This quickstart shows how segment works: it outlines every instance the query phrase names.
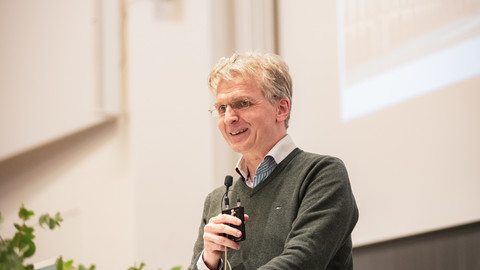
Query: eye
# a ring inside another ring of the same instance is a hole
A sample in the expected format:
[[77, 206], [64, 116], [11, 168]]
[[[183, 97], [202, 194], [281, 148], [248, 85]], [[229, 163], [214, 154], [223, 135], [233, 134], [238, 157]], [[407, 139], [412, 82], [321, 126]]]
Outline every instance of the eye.
[[220, 114], [224, 114], [226, 111], [227, 105], [218, 105], [216, 109], [217, 109], [217, 110]]
[[244, 100], [240, 102], [240, 106], [243, 108], [246, 108], [250, 106], [251, 104], [252, 103], [248, 100]]
[[251, 101], [249, 100], [243, 100], [235, 102], [234, 106], [238, 109], [243, 109], [247, 108], [251, 106]]

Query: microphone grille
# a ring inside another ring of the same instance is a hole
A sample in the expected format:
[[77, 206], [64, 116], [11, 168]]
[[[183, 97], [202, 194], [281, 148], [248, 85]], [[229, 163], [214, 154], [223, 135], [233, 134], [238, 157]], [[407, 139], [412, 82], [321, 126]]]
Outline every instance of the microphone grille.
[[228, 187], [232, 185], [233, 181], [233, 177], [231, 175], [227, 175], [226, 174], [225, 179], [224, 185]]

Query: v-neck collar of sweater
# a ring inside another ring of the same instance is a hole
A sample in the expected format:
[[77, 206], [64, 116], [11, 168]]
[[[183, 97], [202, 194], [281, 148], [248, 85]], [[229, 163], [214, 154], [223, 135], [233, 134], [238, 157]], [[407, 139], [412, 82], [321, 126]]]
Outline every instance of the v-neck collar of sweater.
[[272, 181], [286, 166], [293, 158], [303, 151], [297, 147], [281, 162], [277, 165], [270, 175], [262, 182], [255, 187], [253, 188], [249, 187], [241, 177], [240, 178], [236, 183], [234, 187], [234, 189], [239, 189], [242, 193], [246, 194], [251, 197], [264, 188], [269, 185]]

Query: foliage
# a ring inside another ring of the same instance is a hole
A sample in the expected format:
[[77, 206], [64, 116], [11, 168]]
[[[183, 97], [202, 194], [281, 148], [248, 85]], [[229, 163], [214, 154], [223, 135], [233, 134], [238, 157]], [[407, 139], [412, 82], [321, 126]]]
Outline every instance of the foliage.
[[57, 260], [56, 265], [56, 269], [59, 270], [95, 270], [95, 265], [92, 265], [89, 267], [88, 268], [80, 264], [78, 268], [74, 267], [73, 262], [73, 260], [71, 260], [64, 262], [62, 257], [59, 257]]
[[[137, 266], [135, 265], [132, 267], [128, 268], [128, 270], [143, 270], [143, 267], [147, 265], [146, 264], [142, 262], [139, 267], [135, 267]], [[176, 266], [174, 267], [173, 267], [169, 270], [181, 270], [182, 267], [180, 266]], [[162, 270], [160, 269], [162, 268], [158, 269], [158, 270]]]
[[[3, 239], [0, 235], [0, 270], [34, 270], [34, 266], [31, 264], [25, 264], [25, 259], [32, 257], [36, 251], [36, 247], [34, 241], [34, 228], [26, 224], [27, 221], [34, 216], [34, 212], [25, 208], [23, 203], [19, 210], [18, 217], [22, 220], [21, 224], [15, 223], [16, 233], [12, 239]], [[58, 211], [53, 217], [48, 214], [44, 214], [39, 217], [38, 224], [43, 228], [52, 230], [59, 226], [63, 219]], [[56, 270], [95, 270], [95, 265], [91, 265], [90, 267], [86, 267], [81, 264], [75, 268], [73, 260], [64, 261], [61, 255], [56, 262]], [[127, 269], [129, 270], [141, 270], [145, 267], [145, 263], [142, 262], [139, 267], [134, 266]], [[181, 266], [172, 267], [171, 270], [181, 270]], [[3, 217], [0, 211], [0, 223], [3, 223]]]
[[[26, 223], [30, 218], [34, 216], [34, 212], [25, 208], [23, 203], [18, 213], [18, 217], [22, 220], [21, 224], [15, 223], [16, 233], [12, 239], [4, 239], [0, 237], [0, 270], [33, 270], [34, 268], [32, 264], [26, 264], [25, 266], [24, 260], [32, 256], [37, 249], [33, 240], [35, 237], [33, 227], [27, 225]], [[39, 223], [42, 227], [46, 225], [52, 230], [56, 227], [60, 226], [62, 219], [59, 213], [58, 213], [53, 217], [47, 214], [42, 215], [39, 220]], [[3, 221], [3, 219], [0, 214], [0, 221]]]
[[145, 265], [146, 264], [142, 262], [138, 268], [136, 267], [136, 263], [133, 267], [129, 267], [128, 270], [142, 270]]

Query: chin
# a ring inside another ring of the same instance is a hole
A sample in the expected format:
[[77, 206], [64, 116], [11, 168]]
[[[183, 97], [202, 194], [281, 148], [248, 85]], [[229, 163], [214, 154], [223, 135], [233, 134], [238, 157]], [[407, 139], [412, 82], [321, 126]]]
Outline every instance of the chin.
[[251, 148], [251, 141], [249, 137], [245, 137], [243, 136], [241, 137], [229, 137], [229, 140], [227, 141], [231, 149], [236, 152], [241, 154], [245, 152], [249, 149]]
[[229, 143], [230, 148], [235, 152], [240, 153], [242, 153], [244, 148], [243, 146], [237, 143]]
[[238, 147], [230, 144], [230, 147], [234, 152], [241, 153], [241, 148]]

